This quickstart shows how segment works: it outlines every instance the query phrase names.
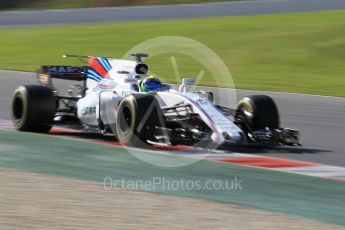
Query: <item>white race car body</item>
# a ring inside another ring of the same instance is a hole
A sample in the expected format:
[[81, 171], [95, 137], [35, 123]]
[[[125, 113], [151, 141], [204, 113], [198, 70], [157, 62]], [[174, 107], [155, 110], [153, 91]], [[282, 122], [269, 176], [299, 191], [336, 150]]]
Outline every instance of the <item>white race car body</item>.
[[[87, 79], [87, 88], [86, 95], [77, 102], [78, 117], [83, 124], [91, 128], [98, 128], [100, 119], [104, 125], [116, 124], [116, 119], [119, 102], [125, 97], [132, 94], [144, 93], [139, 91], [137, 74], [134, 69], [142, 62], [116, 60], [118, 59], [110, 59], [108, 62], [111, 67], [106, 77], [98, 81], [91, 78]], [[177, 105], [191, 105], [193, 112], [198, 114], [208, 127], [212, 130], [211, 139], [219, 145], [226, 141], [235, 143], [245, 141], [243, 131], [227, 117], [207, 98], [198, 93], [181, 91], [168, 88], [166, 90], [148, 93], [155, 96], [159, 103], [161, 108], [166, 108], [173, 107]], [[112, 111], [111, 115], [104, 111]]]
[[[225, 116], [210, 102], [204, 97], [196, 93], [180, 93], [172, 90], [168, 92], [158, 92], [155, 95], [159, 103], [162, 108], [172, 107], [178, 104], [188, 104], [192, 106], [194, 112], [200, 115], [201, 119], [206, 123], [213, 132], [211, 139], [218, 144], [221, 144], [226, 141], [231, 142], [244, 142], [244, 135], [242, 130], [232, 122], [229, 118]], [[122, 98], [112, 91], [98, 91], [96, 92], [92, 92], [82, 99], [78, 101], [78, 118], [86, 125], [93, 128], [98, 128], [99, 123], [99, 119], [101, 119], [104, 125], [116, 124], [116, 120], [118, 105]], [[113, 111], [113, 117], [107, 113], [102, 113], [102, 111]], [[136, 91], [131, 93], [137, 93]]]
[[[228, 144], [242, 144], [254, 142], [272, 142], [278, 144], [294, 145], [298, 144], [298, 134], [297, 130], [284, 129], [279, 127], [279, 116], [276, 106], [271, 98], [261, 95], [251, 96], [240, 101], [238, 108], [234, 109], [219, 106], [214, 103], [212, 93], [199, 91], [189, 93], [186, 89], [195, 82], [191, 78], [184, 79], [178, 90], [173, 89], [170, 85], [162, 83], [158, 90], [142, 93], [139, 81], [148, 75], [148, 67], [140, 58], [149, 56], [144, 54], [131, 54], [137, 59], [135, 61], [96, 57], [88, 57], [88, 66], [77, 67], [69, 66], [42, 66], [42, 70], [38, 72], [38, 78], [41, 83], [54, 91], [55, 97], [59, 105], [54, 112], [54, 125], [79, 124], [83, 129], [98, 131], [104, 133], [111, 133], [119, 137], [120, 141], [127, 143], [129, 139], [134, 141], [133, 137], [129, 137], [128, 130], [139, 135], [141, 141], [149, 143], [173, 144], [186, 143], [194, 143], [201, 140], [215, 143], [219, 145]], [[78, 85], [76, 95], [75, 93], [76, 85], [71, 86], [70, 96], [61, 96], [51, 83], [53, 78], [81, 81], [85, 82], [83, 86]], [[37, 123], [35, 128], [28, 129], [28, 124], [16, 122], [19, 130], [49, 130], [48, 123], [41, 124]], [[158, 115], [150, 110], [152, 104], [158, 108]], [[146, 130], [140, 133], [135, 129], [144, 125]], [[43, 111], [50, 116], [52, 111]], [[130, 110], [126, 116], [124, 109]], [[43, 88], [34, 90], [47, 91]], [[69, 55], [74, 58], [81, 56]], [[27, 90], [35, 87], [28, 86]], [[127, 122], [127, 127], [122, 127]]]

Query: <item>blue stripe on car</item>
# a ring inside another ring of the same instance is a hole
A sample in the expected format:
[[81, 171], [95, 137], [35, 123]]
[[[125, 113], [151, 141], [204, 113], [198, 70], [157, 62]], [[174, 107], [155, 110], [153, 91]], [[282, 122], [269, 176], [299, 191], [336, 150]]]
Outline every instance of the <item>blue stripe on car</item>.
[[105, 60], [107, 59], [101, 58], [97, 58], [97, 59], [102, 65], [106, 70], [108, 73], [111, 69], [111, 67]]
[[105, 62], [109, 69], [109, 72], [112, 68], [112, 67], [108, 60], [109, 59], [104, 59]]
[[88, 72], [90, 74], [91, 74], [96, 77], [100, 79], [104, 78], [98, 73], [94, 70], [90, 68]]
[[94, 70], [90, 69], [88, 71], [87, 77], [92, 79], [98, 82], [102, 80], [102, 78], [98, 73], [97, 74]]
[[94, 80], [98, 82], [101, 81], [99, 79], [91, 75], [88, 75], [87, 78]]

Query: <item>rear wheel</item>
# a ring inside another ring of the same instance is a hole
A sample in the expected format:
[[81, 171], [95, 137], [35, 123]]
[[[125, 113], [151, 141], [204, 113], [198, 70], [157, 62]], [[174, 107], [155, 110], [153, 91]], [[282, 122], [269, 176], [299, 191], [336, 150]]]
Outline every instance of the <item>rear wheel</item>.
[[36, 85], [24, 85], [26, 86], [21, 86], [16, 89], [13, 94], [12, 105], [12, 120], [16, 129], [20, 131], [37, 132], [42, 133], [46, 133], [51, 129], [55, 113], [56, 107], [56, 100], [53, 91], [49, 88], [44, 86]]
[[157, 100], [151, 95], [138, 94], [136, 95], [132, 95], [125, 98], [120, 103], [117, 117], [116, 128], [117, 137], [121, 143], [139, 147], [144, 147], [149, 145], [148, 140], [153, 140], [156, 126], [162, 126], [161, 122], [163, 117]]
[[245, 131], [259, 130], [260, 129], [268, 128], [272, 129], [279, 128], [280, 124], [279, 117], [279, 113], [276, 105], [272, 98], [264, 95], [254, 95], [245, 97], [238, 102], [237, 106], [237, 110], [242, 112], [243, 116], [243, 124]]

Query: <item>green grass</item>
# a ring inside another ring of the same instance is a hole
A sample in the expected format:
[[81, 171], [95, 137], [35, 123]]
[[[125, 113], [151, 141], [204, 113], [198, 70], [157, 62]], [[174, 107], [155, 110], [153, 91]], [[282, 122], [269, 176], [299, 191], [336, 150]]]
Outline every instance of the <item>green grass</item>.
[[[0, 43], [0, 69], [6, 69], [32, 71], [42, 64], [78, 64], [78, 61], [61, 59], [61, 55], [65, 53], [120, 57], [137, 44], [148, 39], [160, 36], [183, 36], [197, 40], [205, 44], [217, 53], [225, 61], [233, 76], [237, 88], [283, 91], [341, 96], [345, 96], [345, 11], [326, 11], [324, 12], [271, 15], [209, 18], [184, 20], [170, 20], [155, 22], [114, 23], [77, 26], [70, 26], [43, 28], [28, 28], [5, 30], [1, 30]], [[176, 81], [168, 54], [147, 59], [153, 72], [170, 81]], [[189, 58], [180, 55], [176, 55], [181, 74], [185, 76], [196, 76], [202, 67], [199, 63]], [[207, 71], [202, 84], [215, 85]]]

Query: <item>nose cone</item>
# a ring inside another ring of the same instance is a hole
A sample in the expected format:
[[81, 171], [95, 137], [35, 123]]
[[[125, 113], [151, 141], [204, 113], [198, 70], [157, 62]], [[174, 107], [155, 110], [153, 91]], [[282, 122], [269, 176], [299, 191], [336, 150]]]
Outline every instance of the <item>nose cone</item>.
[[224, 139], [224, 141], [229, 142], [235, 142], [233, 143], [243, 142], [244, 140], [242, 133], [238, 132], [239, 133], [233, 133], [223, 132], [222, 135]]
[[244, 134], [240, 132], [236, 133], [230, 133], [226, 132], [218, 133], [214, 132], [211, 136], [211, 139], [218, 144], [230, 143], [234, 143], [233, 144], [246, 142], [246, 140]]

